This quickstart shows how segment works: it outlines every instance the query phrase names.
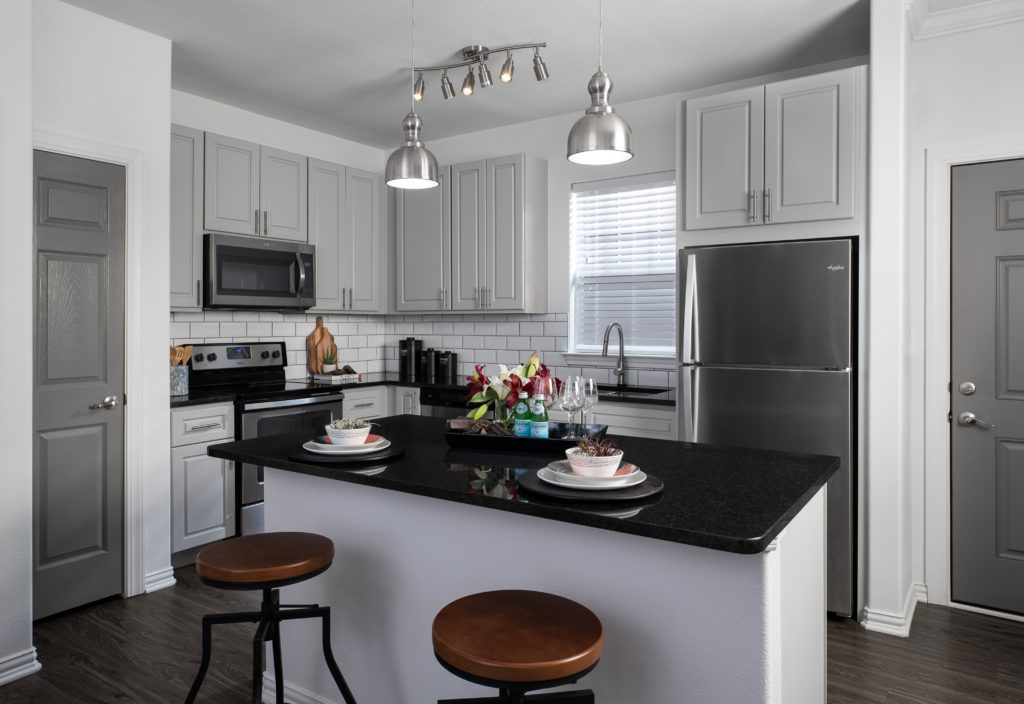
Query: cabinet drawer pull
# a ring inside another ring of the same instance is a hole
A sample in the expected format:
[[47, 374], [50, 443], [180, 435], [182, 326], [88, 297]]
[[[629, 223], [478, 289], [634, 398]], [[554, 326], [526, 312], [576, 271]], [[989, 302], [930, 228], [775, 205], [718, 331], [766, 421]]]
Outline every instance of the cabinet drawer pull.
[[375, 404], [371, 401], [353, 405], [352, 408], [354, 409], [367, 408], [371, 407]]
[[223, 428], [223, 424], [219, 422], [208, 423], [199, 425], [196, 425], [186, 428], [186, 432], [195, 432], [213, 429], [218, 429]]

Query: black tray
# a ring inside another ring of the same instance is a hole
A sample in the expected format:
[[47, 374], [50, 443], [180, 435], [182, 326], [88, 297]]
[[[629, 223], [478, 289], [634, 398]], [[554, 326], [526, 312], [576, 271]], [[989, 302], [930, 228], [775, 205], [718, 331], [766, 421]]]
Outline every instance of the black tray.
[[[561, 454], [562, 450], [573, 447], [580, 441], [576, 439], [567, 439], [562, 437], [568, 433], [569, 423], [551, 421], [549, 425], [549, 438], [534, 438], [488, 435], [459, 430], [450, 430], [443, 433], [449, 446], [456, 448], [550, 454]], [[608, 429], [608, 425], [587, 424], [589, 425], [578, 425], [578, 433], [589, 437], [603, 437]]]
[[519, 477], [517, 481], [520, 488], [543, 496], [576, 502], [592, 503], [638, 501], [657, 495], [663, 490], [664, 486], [662, 480], [648, 474], [647, 479], [640, 484], [620, 489], [596, 490], [583, 490], [563, 488], [545, 482], [538, 478], [536, 469]]
[[297, 461], [321, 464], [340, 465], [361, 465], [380, 462], [404, 455], [404, 449], [393, 444], [383, 450], [377, 452], [359, 455], [330, 455], [314, 453], [301, 448], [297, 451], [290, 454], [289, 458]]

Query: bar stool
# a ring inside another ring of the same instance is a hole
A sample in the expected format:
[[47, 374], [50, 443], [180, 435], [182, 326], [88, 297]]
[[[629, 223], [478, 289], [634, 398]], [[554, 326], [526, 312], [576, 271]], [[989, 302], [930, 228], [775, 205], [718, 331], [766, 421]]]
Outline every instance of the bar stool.
[[588, 608], [566, 598], [542, 592], [519, 590], [500, 590], [469, 595], [452, 602], [440, 610], [433, 621], [432, 634], [434, 653], [441, 665], [462, 679], [499, 689], [499, 697], [446, 700], [439, 700], [438, 704], [514, 704], [523, 703], [594, 704], [593, 690], [581, 690], [526, 696], [526, 692], [575, 683], [595, 667], [602, 653], [604, 637], [602, 623]]
[[218, 588], [236, 590], [263, 590], [261, 611], [204, 615], [202, 619], [202, 657], [200, 667], [186, 700], [186, 704], [194, 702], [209, 666], [211, 651], [211, 628], [217, 624], [250, 622], [258, 624], [253, 641], [253, 670], [252, 703], [259, 704], [262, 700], [262, 662], [266, 642], [271, 642], [274, 662], [276, 703], [284, 704], [280, 625], [282, 621], [309, 618], [320, 618], [322, 622], [322, 647], [327, 666], [346, 703], [357, 704], [333, 656], [330, 640], [330, 607], [315, 605], [292, 606], [279, 604], [279, 588], [315, 577], [330, 568], [334, 554], [334, 546], [330, 539], [317, 534], [293, 532], [278, 532], [245, 536], [217, 543], [204, 549], [197, 557], [196, 570], [204, 584]]

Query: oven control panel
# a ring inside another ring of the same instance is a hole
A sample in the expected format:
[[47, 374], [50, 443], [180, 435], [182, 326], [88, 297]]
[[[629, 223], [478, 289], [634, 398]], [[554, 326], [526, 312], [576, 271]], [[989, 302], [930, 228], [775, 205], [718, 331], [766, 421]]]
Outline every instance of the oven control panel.
[[192, 368], [197, 371], [249, 368], [283, 367], [286, 363], [284, 342], [253, 342], [251, 343], [226, 343], [194, 345], [191, 361]]

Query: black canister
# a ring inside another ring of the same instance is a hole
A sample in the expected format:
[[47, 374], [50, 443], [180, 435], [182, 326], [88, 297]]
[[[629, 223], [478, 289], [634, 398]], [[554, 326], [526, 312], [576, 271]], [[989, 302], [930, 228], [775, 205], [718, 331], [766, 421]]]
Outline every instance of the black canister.
[[409, 339], [400, 339], [398, 342], [398, 362], [399, 382], [410, 382], [410, 373], [411, 367], [409, 363], [411, 358], [410, 347], [410, 343]]
[[425, 379], [425, 362], [424, 353], [422, 347], [422, 340], [413, 338], [408, 338], [411, 342], [410, 354], [411, 380], [415, 382], [423, 382]]
[[446, 382], [447, 383], [452, 386], [457, 386], [461, 385], [462, 381], [459, 373], [458, 356], [456, 352], [453, 351], [449, 353], [449, 373]]
[[437, 374], [438, 352], [433, 348], [428, 348], [424, 354], [424, 377], [423, 381], [428, 384], [437, 384]]
[[451, 351], [443, 351], [438, 354], [437, 366], [436, 383], [441, 384], [449, 384], [450, 378], [450, 365]]

